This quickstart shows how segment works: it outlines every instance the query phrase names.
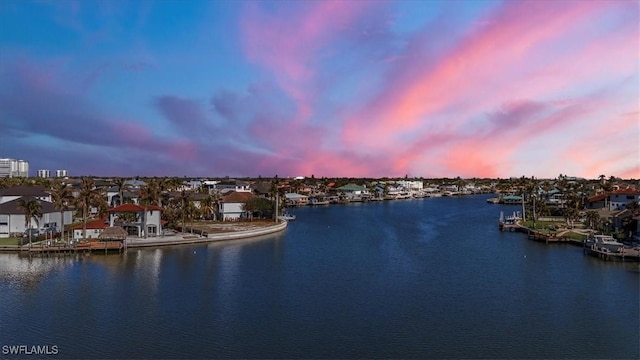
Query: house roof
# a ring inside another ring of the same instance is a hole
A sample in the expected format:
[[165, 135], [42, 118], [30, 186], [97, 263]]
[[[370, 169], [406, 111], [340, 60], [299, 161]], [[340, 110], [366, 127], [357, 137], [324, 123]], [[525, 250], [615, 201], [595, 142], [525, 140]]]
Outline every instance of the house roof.
[[54, 207], [52, 203], [36, 199], [30, 196], [23, 196], [22, 198], [16, 199], [0, 204], [0, 214], [7, 215], [24, 215], [24, 210], [20, 209], [18, 206], [21, 199], [25, 199], [26, 200], [30, 199], [34, 199], [39, 202], [41, 206], [41, 210], [42, 214], [54, 213], [58, 213], [60, 211]]
[[269, 182], [263, 181], [265, 182], [260, 182], [253, 185], [252, 187], [254, 191], [260, 194], [268, 194], [271, 192], [272, 184]]
[[[99, 219], [95, 219], [91, 221], [87, 222], [86, 229], [104, 229], [108, 227], [108, 224], [105, 218], [101, 218]], [[75, 225], [70, 229], [76, 230], [81, 229], [79, 230], [84, 229], [84, 225], [85, 224], [82, 223]]]
[[0, 189], [0, 196], [31, 196], [35, 197], [50, 196], [45, 190], [44, 186], [32, 186], [19, 185]]
[[131, 180], [127, 180], [122, 184], [125, 186], [140, 187], [145, 186], [148, 184], [145, 182], [140, 180], [130, 179]]
[[347, 191], [363, 191], [367, 189], [363, 187], [355, 184], [350, 183], [350, 184], [345, 185], [338, 188], [338, 190]]
[[191, 195], [191, 199], [195, 201], [201, 201], [205, 199], [207, 197], [211, 195], [204, 193], [192, 193]]
[[605, 194], [598, 194], [600, 195], [595, 195], [588, 198], [587, 197], [587, 202], [591, 203], [596, 202], [602, 201], [609, 195]]
[[123, 228], [118, 226], [113, 226], [115, 227], [106, 227], [98, 237], [99, 239], [118, 240], [123, 240], [127, 238], [127, 232]]
[[[144, 212], [145, 210], [145, 206], [138, 205], [130, 203], [126, 203], [110, 209], [107, 211], [111, 213], [116, 212]], [[147, 211], [156, 210], [163, 211], [164, 209], [158, 206], [154, 205], [147, 205], [146, 208]]]
[[303, 195], [295, 193], [286, 193], [285, 196], [288, 199], [294, 200], [297, 199], [302, 199], [309, 198], [305, 195]]
[[226, 195], [222, 198], [222, 202], [227, 203], [244, 203], [247, 201], [256, 197], [253, 193], [249, 192], [241, 192], [231, 191]]
[[508, 195], [503, 197], [504, 200], [522, 200], [522, 197], [517, 195]]
[[629, 189], [625, 189], [615, 190], [607, 193], [607, 194], [612, 195], [640, 195], [640, 190], [633, 189], [627, 188]]
[[639, 190], [631, 189], [620, 189], [622, 190], [617, 190], [608, 192], [601, 194], [592, 196], [587, 199], [588, 203], [603, 201], [603, 200], [611, 195], [640, 195], [640, 191]]

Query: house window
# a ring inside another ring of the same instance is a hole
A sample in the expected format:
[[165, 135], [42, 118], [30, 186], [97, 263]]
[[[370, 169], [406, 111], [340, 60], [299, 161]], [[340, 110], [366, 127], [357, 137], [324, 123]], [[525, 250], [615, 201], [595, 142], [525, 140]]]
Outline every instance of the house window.
[[631, 195], [627, 195], [626, 198], [628, 200], [632, 200], [636, 197], [632, 195]]

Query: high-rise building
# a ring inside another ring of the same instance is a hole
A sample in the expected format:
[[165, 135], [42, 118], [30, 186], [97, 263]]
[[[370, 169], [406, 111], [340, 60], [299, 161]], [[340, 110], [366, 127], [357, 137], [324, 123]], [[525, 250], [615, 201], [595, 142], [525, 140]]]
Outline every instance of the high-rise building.
[[68, 173], [67, 170], [56, 170], [56, 177], [68, 177]]
[[50, 170], [46, 169], [41, 169], [37, 170], [37, 177], [44, 178], [49, 178], [50, 176]]
[[6, 158], [2, 158], [0, 161], [0, 177], [29, 177], [29, 165], [28, 161], [15, 159]]

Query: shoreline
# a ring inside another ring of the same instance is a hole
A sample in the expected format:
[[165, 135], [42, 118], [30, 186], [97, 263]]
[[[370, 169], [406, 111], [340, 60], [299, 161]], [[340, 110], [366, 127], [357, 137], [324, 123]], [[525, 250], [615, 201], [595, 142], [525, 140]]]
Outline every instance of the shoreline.
[[[241, 230], [210, 234], [205, 236], [186, 233], [167, 236], [143, 238], [127, 238], [124, 244], [124, 249], [133, 248], [144, 248], [194, 244], [246, 239], [278, 233], [287, 229], [288, 221], [282, 221], [276, 224], [257, 229]], [[68, 252], [92, 252], [91, 248], [66, 248], [62, 249], [58, 246], [51, 246], [48, 251], [38, 246], [39, 251], [31, 251], [22, 247], [5, 245], [7, 246], [0, 246], [0, 252], [31, 253], [49, 253], [54, 254]], [[93, 251], [102, 251], [97, 248]]]

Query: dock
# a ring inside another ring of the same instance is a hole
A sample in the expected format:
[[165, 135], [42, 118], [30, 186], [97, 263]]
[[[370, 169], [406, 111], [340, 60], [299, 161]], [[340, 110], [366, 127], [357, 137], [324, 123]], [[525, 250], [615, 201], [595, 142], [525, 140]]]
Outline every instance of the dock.
[[75, 245], [51, 245], [35, 246], [28, 248], [24, 247], [20, 250], [35, 255], [66, 254], [101, 252], [107, 253], [112, 252], [121, 252], [126, 250], [126, 244], [122, 241], [90, 241], [92, 242], [82, 243]]

